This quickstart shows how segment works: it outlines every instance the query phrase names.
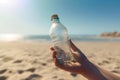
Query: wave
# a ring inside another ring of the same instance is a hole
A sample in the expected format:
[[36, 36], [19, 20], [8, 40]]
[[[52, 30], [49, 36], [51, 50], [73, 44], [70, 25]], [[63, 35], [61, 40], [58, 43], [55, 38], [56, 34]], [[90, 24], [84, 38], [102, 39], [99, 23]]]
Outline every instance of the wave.
[[[74, 41], [81, 41], [94, 42], [99, 42], [112, 41], [120, 41], [120, 38], [104, 38], [99, 36], [93, 35], [70, 35], [70, 39]], [[51, 41], [49, 35], [28, 35], [30, 36], [25, 36], [24, 39], [25, 40], [40, 41]]]

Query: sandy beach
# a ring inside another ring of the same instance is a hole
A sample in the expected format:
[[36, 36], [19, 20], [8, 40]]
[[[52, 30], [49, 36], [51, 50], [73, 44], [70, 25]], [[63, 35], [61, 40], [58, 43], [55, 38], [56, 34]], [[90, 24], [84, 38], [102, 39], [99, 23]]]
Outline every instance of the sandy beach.
[[[62, 70], [56, 67], [53, 62], [51, 54], [49, 49], [51, 45], [49, 42], [40, 42], [21, 41], [17, 42], [0, 42], [0, 80], [88, 80], [79, 74], [80, 75], [75, 76], [75, 77], [70, 75], [70, 73]], [[120, 75], [120, 42], [75, 42], [76, 45], [83, 51], [90, 61], [109, 71], [110, 71], [117, 75]]]

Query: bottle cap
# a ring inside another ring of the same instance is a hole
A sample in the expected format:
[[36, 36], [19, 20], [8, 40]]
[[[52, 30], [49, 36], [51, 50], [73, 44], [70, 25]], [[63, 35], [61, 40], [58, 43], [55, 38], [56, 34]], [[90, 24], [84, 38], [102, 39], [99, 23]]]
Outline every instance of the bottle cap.
[[55, 19], [59, 19], [59, 18], [57, 14], [53, 14], [51, 17], [51, 20]]

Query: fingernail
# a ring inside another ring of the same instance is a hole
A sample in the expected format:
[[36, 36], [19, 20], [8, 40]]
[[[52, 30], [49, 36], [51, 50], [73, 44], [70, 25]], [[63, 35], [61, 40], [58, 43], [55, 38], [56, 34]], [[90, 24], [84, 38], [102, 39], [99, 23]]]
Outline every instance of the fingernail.
[[50, 48], [53, 52], [54, 48], [53, 47]]

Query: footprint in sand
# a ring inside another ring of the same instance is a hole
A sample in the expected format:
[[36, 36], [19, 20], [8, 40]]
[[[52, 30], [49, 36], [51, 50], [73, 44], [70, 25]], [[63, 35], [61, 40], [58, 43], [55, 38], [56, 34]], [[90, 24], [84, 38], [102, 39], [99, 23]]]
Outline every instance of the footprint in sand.
[[9, 77], [4, 76], [0, 76], [0, 80], [5, 80]]
[[17, 72], [20, 74], [24, 73], [24, 70], [18, 70]]
[[5, 55], [1, 55], [0, 58], [6, 57], [5, 56]]
[[44, 66], [48, 65], [45, 63], [44, 63], [40, 63]]
[[34, 68], [30, 68], [25, 71], [31, 72], [35, 72], [36, 69]]
[[25, 72], [33, 72], [31, 73], [35, 72], [36, 69], [34, 68], [30, 68], [26, 70], [20, 70], [16, 71], [20, 74], [21, 74]]
[[120, 67], [118, 66], [117, 65], [114, 69], [113, 71], [112, 69], [112, 72], [120, 74]]
[[112, 70], [113, 73], [117, 73], [120, 74], [120, 71], [116, 70]]
[[98, 63], [98, 65], [103, 65], [103, 63]]
[[45, 61], [49, 63], [53, 62], [53, 59], [48, 59]]
[[69, 74], [74, 77], [76, 77], [78, 75], [74, 73]]
[[54, 77], [51, 77], [55, 79], [59, 77], [57, 76], [53, 76]]
[[2, 69], [4, 70], [0, 70], [0, 74], [2, 74], [6, 72], [8, 70], [6, 69]]
[[14, 59], [11, 57], [5, 57], [1, 60], [4, 62], [8, 62]]
[[37, 74], [31, 74], [31, 75], [24, 79], [21, 80], [38, 80], [42, 79], [42, 76]]
[[23, 61], [21, 60], [17, 60], [12, 63], [21, 63]]
[[110, 62], [106, 60], [103, 60], [102, 63], [104, 63], [109, 64]]
[[110, 62], [106, 60], [101, 61], [103, 62], [98, 63], [98, 65], [110, 64]]
[[116, 66], [118, 67], [115, 67], [115, 69], [120, 69], [120, 66]]

